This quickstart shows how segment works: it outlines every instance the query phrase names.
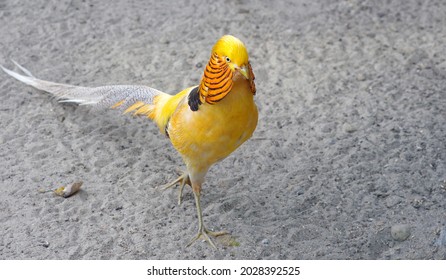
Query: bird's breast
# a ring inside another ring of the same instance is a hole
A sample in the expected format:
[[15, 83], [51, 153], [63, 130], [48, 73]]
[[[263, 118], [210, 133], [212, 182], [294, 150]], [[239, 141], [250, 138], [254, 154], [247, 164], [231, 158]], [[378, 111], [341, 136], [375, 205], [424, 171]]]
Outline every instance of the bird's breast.
[[169, 135], [173, 145], [183, 157], [187, 164], [199, 165], [203, 165], [203, 168], [207, 168], [214, 163], [226, 157], [241, 145], [245, 141], [250, 138], [257, 125], [258, 114], [256, 106], [248, 83], [235, 83], [231, 91], [224, 99], [213, 105], [205, 103], [201, 105], [197, 111], [191, 111], [187, 104], [181, 105], [172, 117], [170, 121], [169, 130]]

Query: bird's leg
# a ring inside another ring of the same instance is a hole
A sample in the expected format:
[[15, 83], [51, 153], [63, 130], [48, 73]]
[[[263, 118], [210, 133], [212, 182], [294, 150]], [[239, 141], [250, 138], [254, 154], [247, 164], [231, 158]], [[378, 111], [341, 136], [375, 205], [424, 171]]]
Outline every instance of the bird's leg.
[[191, 186], [193, 184], [191, 184], [189, 176], [187, 172], [183, 172], [183, 174], [181, 175], [176, 179], [170, 183], [167, 184], [163, 186], [163, 190], [174, 187], [177, 183], [181, 183], [180, 184], [178, 199], [178, 205], [180, 205], [182, 201], [183, 189], [186, 184]]
[[229, 234], [227, 231], [223, 231], [215, 232], [209, 230], [205, 228], [203, 220], [201, 207], [200, 200], [200, 190], [196, 191], [195, 187], [194, 189], [193, 187], [197, 211], [199, 223], [199, 227], [198, 234], [185, 246], [188, 247], [191, 245], [200, 238], [202, 237], [215, 249], [217, 249], [214, 243], [210, 238], [209, 235], [213, 237], [217, 237], [222, 235]]

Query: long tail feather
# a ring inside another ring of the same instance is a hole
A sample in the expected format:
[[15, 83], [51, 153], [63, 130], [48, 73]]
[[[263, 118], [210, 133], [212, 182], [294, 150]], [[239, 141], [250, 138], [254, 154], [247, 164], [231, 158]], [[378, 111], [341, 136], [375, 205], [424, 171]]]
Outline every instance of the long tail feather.
[[5, 73], [26, 84], [43, 91], [50, 93], [54, 96], [61, 102], [65, 102], [74, 103], [82, 105], [93, 105], [96, 109], [111, 108], [116, 108], [124, 110], [137, 102], [142, 102], [145, 104], [153, 104], [154, 97], [160, 94], [165, 94], [160, 91], [146, 86], [134, 85], [115, 85], [95, 87], [83, 87], [51, 82], [35, 78], [28, 70], [14, 61], [12, 62], [26, 75], [23, 75], [8, 69], [0, 65], [0, 67]]

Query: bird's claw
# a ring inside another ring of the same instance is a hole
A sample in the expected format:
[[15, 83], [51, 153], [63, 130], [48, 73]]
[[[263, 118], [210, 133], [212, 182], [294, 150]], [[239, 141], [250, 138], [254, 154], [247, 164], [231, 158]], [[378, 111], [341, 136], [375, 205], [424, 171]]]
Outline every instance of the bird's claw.
[[181, 205], [182, 201], [183, 191], [185, 185], [187, 185], [191, 186], [191, 184], [189, 176], [187, 172], [185, 172], [173, 181], [165, 185], [161, 186], [163, 191], [176, 186], [176, 184], [180, 183], [178, 199], [178, 205]]
[[208, 244], [212, 247], [217, 250], [217, 248], [214, 243], [209, 236], [216, 237], [223, 235], [229, 234], [229, 232], [225, 231], [220, 231], [216, 232], [205, 229], [207, 228], [202, 228], [204, 229], [199, 230], [198, 234], [193, 238], [191, 240], [186, 246], [187, 247], [191, 246], [194, 242], [201, 238], [202, 238], [209, 243]]

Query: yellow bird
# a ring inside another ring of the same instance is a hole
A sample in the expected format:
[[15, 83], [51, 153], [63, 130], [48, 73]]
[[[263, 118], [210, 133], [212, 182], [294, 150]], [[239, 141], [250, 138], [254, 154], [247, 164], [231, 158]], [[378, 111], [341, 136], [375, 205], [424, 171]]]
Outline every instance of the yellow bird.
[[0, 66], [5, 72], [18, 80], [36, 88], [53, 94], [61, 102], [69, 102], [84, 105], [89, 105], [102, 109], [110, 108], [115, 109], [120, 109], [125, 113], [132, 113], [137, 116], [145, 116], [153, 120], [158, 126], [161, 132], [169, 138], [175, 148], [183, 158], [187, 171], [177, 179], [164, 187], [169, 188], [180, 183], [179, 196], [179, 203], [181, 203], [183, 188], [186, 184], [191, 186], [194, 194], [199, 224], [198, 234], [186, 245], [189, 246], [200, 238], [204, 238], [212, 247], [217, 248], [209, 236], [214, 237], [228, 233], [226, 231], [214, 232], [207, 229], [204, 225], [200, 200], [201, 191], [207, 172], [211, 166], [229, 155], [243, 143], [251, 137], [257, 125], [258, 117], [258, 111], [254, 101], [254, 96], [256, 91], [253, 72], [249, 61], [246, 46], [237, 38], [230, 35], [225, 35], [218, 40], [212, 49], [210, 60], [206, 66], [200, 84], [183, 90], [174, 96], [146, 86], [130, 85], [121, 85], [94, 87], [80, 87], [41, 80], [34, 77], [29, 71], [13, 61], [19, 69], [23, 71], [25, 76]]

